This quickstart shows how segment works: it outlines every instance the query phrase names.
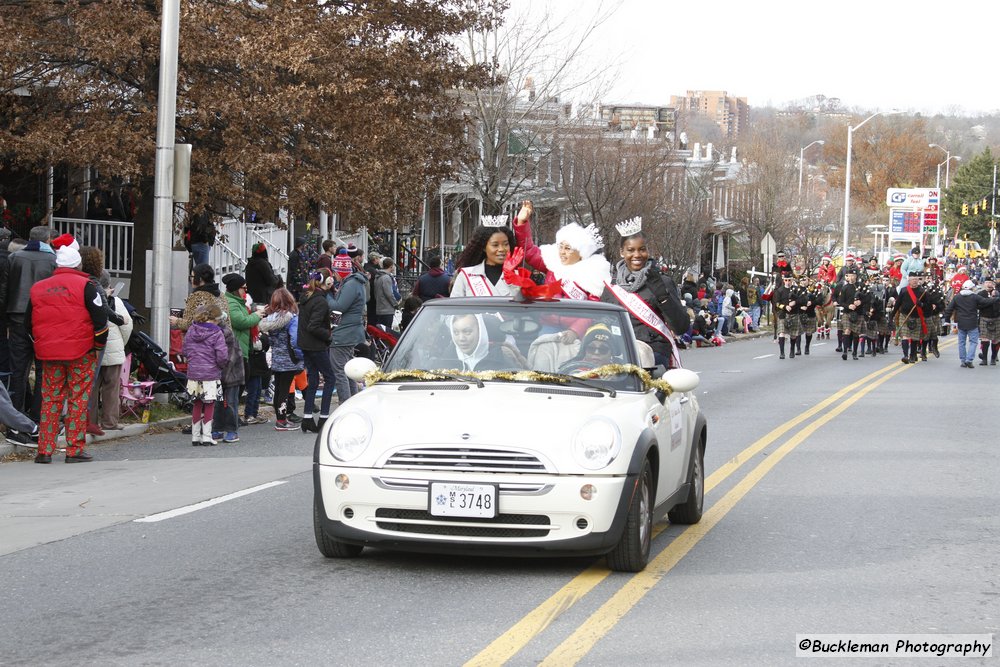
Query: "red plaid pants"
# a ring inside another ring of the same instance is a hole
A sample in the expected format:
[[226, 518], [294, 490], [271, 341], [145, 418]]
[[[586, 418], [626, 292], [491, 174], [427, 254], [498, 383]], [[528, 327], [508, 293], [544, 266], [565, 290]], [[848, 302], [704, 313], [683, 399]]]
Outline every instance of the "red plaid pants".
[[66, 361], [56, 360], [43, 360], [41, 419], [38, 446], [38, 454], [51, 454], [55, 451], [64, 401], [68, 409], [65, 423], [67, 444], [66, 455], [71, 456], [78, 454], [86, 445], [86, 429], [88, 422], [88, 399], [93, 382], [97, 356], [93, 350], [80, 358]]

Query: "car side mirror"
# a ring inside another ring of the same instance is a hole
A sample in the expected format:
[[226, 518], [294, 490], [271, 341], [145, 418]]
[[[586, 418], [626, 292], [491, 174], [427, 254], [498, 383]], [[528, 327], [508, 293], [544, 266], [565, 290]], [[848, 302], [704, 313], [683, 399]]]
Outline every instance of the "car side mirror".
[[344, 367], [345, 373], [350, 379], [356, 382], [362, 382], [368, 373], [379, 368], [374, 361], [366, 357], [355, 357], [347, 362]]
[[678, 368], [666, 371], [662, 376], [662, 379], [672, 386], [675, 391], [685, 393], [694, 390], [700, 384], [700, 378], [696, 373], [688, 369]]

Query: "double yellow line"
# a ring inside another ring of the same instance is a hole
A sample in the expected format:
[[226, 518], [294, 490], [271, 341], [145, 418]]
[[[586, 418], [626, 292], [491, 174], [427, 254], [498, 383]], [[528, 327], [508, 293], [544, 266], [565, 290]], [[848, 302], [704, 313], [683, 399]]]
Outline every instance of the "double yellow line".
[[[705, 480], [706, 494], [725, 480], [760, 451], [808, 420], [815, 419], [783, 444], [759, 464], [705, 513], [700, 523], [688, 527], [649, 563], [644, 571], [636, 574], [551, 653], [541, 664], [562, 666], [574, 664], [584, 657], [618, 622], [665, 575], [779, 462], [814, 432], [873, 390], [896, 375], [914, 366], [891, 364], [843, 388], [803, 413], [766, 434], [721, 466]], [[465, 666], [501, 665], [507, 662], [554, 621], [611, 574], [606, 568], [595, 564], [574, 578], [471, 659]], [[663, 530], [663, 526], [657, 526], [657, 534]]]

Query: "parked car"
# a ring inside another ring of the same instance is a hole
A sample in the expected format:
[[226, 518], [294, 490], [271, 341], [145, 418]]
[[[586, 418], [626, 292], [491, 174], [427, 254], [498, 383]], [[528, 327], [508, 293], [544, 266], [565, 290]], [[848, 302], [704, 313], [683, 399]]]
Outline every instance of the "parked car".
[[[627, 313], [621, 306], [589, 301], [518, 302], [497, 298], [455, 298], [427, 301], [406, 330], [380, 371], [369, 359], [353, 359], [346, 370], [354, 378], [367, 377], [372, 384], [338, 408], [318, 436], [314, 454], [314, 528], [318, 549], [329, 558], [357, 557], [367, 547], [460, 554], [509, 555], [606, 555], [609, 568], [640, 572], [649, 560], [652, 525], [667, 516], [674, 523], [698, 523], [703, 510], [707, 424], [694, 393], [699, 377], [689, 370], [655, 368], [650, 347], [636, 340]], [[581, 332], [574, 343], [561, 340], [561, 330]]]

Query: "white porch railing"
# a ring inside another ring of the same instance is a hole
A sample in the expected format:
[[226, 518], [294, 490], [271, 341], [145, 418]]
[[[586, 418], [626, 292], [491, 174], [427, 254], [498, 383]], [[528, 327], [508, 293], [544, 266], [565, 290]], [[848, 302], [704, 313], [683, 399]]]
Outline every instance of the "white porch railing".
[[68, 233], [72, 234], [82, 246], [94, 246], [103, 250], [105, 257], [105, 266], [113, 277], [129, 277], [132, 271], [133, 245], [133, 223], [129, 222], [92, 220], [52, 217], [52, 225], [59, 234]]
[[234, 272], [243, 273], [253, 245], [259, 242], [264, 243], [268, 250], [268, 258], [276, 274], [284, 278], [287, 274], [288, 256], [285, 249], [288, 245], [288, 231], [270, 223], [259, 225], [247, 225], [232, 217], [217, 225], [218, 233], [215, 245], [211, 248], [209, 261], [219, 276]]
[[[264, 243], [268, 249], [269, 260], [276, 273], [284, 278], [287, 274], [288, 258], [286, 250], [288, 246], [288, 230], [280, 228], [273, 224], [247, 225], [235, 219], [227, 219], [220, 224], [217, 240], [210, 253], [210, 261], [218, 277], [233, 272], [243, 273], [252, 248], [255, 243]], [[133, 247], [133, 223], [129, 222], [52, 217], [52, 225], [59, 234], [70, 233], [83, 245], [95, 246], [104, 250], [106, 267], [114, 278], [131, 278], [134, 254], [146, 250]]]

